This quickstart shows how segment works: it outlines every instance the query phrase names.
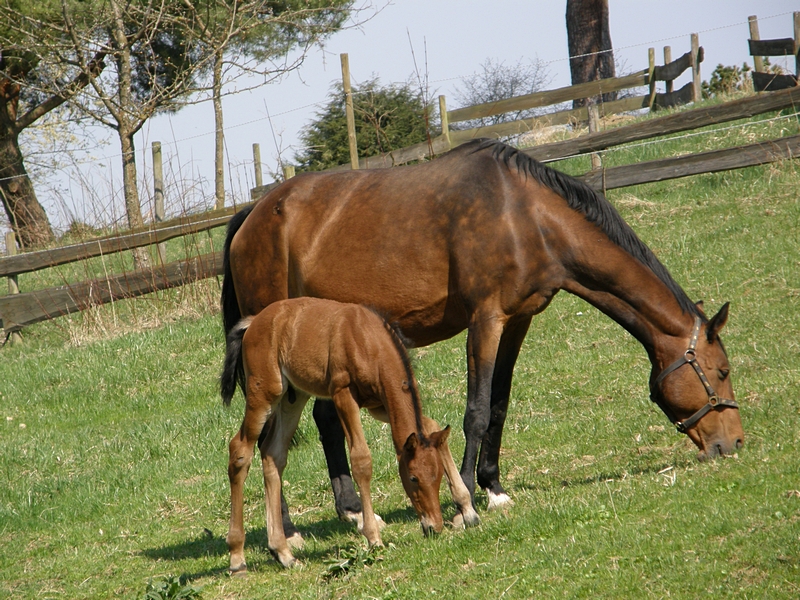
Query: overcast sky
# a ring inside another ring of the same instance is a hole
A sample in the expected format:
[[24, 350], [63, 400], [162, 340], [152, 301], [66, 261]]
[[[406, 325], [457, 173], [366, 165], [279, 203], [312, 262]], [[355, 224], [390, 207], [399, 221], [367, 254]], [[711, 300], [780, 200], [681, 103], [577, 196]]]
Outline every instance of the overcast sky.
[[[456, 107], [453, 93], [462, 78], [478, 71], [487, 58], [510, 65], [532, 58], [545, 62], [552, 80], [549, 88], [570, 85], [564, 0], [394, 0], [388, 4], [373, 0], [383, 9], [359, 13], [361, 19], [374, 15], [361, 26], [337, 33], [322, 48], [311, 51], [300, 70], [279, 83], [262, 86], [255, 90], [224, 97], [226, 147], [229, 175], [237, 202], [246, 201], [247, 189], [253, 184], [252, 143], [259, 143], [265, 170], [278, 168], [278, 147], [285, 162], [293, 161], [301, 128], [309, 123], [325, 101], [332, 82], [341, 80], [340, 53], [348, 53], [354, 84], [377, 75], [382, 83], [403, 82], [419, 74], [427, 77], [431, 95], [446, 94], [451, 109]], [[748, 15], [758, 15], [762, 39], [793, 36], [792, 11], [800, 7], [790, 0], [673, 0], [669, 2], [645, 0], [610, 0], [610, 30], [616, 59], [630, 71], [647, 68], [647, 47], [656, 47], [657, 63], [663, 63], [662, 46], [671, 45], [673, 58], [689, 50], [690, 34], [696, 31], [706, 52], [701, 75], [706, 80], [716, 64], [735, 65], [753, 62], [748, 55]], [[167, 170], [193, 180], [201, 179], [204, 196], [213, 196], [213, 113], [210, 103], [205, 103], [152, 119], [137, 136], [137, 161], [144, 172], [149, 165], [151, 141], [162, 141], [165, 161], [173, 161]], [[90, 178], [116, 176], [120, 171], [117, 143], [114, 138], [100, 153], [106, 157], [84, 167]], [[793, 61], [778, 60], [779, 64], [794, 71]], [[72, 202], [77, 205], [81, 191], [72, 189]], [[685, 74], [675, 89], [689, 79]], [[50, 211], [46, 197], [41, 199]]]

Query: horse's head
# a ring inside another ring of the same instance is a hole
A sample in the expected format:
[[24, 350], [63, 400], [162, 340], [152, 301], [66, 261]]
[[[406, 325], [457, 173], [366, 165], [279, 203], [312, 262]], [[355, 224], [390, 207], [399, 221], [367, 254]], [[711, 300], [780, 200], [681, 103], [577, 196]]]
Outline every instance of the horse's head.
[[443, 430], [436, 432], [423, 439], [414, 432], [409, 436], [398, 458], [400, 476], [405, 490], [420, 519], [423, 534], [440, 533], [443, 527], [443, 521], [439, 496], [440, 485], [444, 470], [438, 449], [446, 443], [449, 432], [449, 426]]
[[727, 302], [717, 314], [706, 323], [697, 318], [687, 347], [677, 347], [668, 349], [669, 356], [662, 365], [654, 364], [651, 376], [651, 396], [682, 433], [686, 433], [699, 449], [698, 459], [702, 461], [735, 452], [743, 446], [744, 434], [730, 379], [730, 365], [718, 334], [727, 320], [728, 308]]

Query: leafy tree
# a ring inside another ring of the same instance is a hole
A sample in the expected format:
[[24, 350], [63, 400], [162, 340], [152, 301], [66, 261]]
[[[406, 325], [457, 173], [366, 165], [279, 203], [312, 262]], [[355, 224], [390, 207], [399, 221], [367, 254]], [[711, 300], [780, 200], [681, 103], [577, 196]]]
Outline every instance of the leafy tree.
[[[566, 21], [572, 85], [603, 79], [615, 77], [615, 66], [609, 26], [609, 13], [608, 0], [567, 0], [566, 13]], [[607, 102], [616, 99], [616, 93], [602, 94], [602, 101]], [[573, 101], [574, 109], [586, 105], [586, 99], [577, 99]]]
[[[311, 46], [342, 27], [346, 18], [350, 15], [354, 0], [182, 0], [187, 10], [186, 24], [198, 34], [200, 42], [212, 56], [210, 89], [215, 115], [215, 192], [217, 209], [224, 206], [225, 195], [223, 151], [224, 147], [224, 132], [222, 102], [222, 86], [245, 74], [258, 74], [265, 81], [273, 80], [300, 66], [307, 51]], [[298, 50], [291, 62], [275, 60], [288, 55], [289, 50]]]
[[[425, 141], [429, 137], [426, 116], [431, 113], [430, 108], [410, 84], [381, 86], [376, 77], [352, 88], [358, 152], [360, 157], [374, 156]], [[321, 170], [350, 162], [344, 95], [341, 82], [332, 87], [327, 105], [300, 134], [303, 149], [295, 158], [302, 170]]]
[[106, 53], [103, 48], [87, 59], [85, 72], [77, 69], [67, 61], [56, 63], [52, 59], [63, 55], [65, 32], [60, 26], [63, 5], [76, 12], [89, 10], [88, 4], [75, 0], [0, 0], [0, 198], [21, 247], [30, 248], [51, 242], [54, 238], [50, 222], [36, 195], [25, 166], [23, 153], [20, 148], [19, 137], [24, 130], [52, 111], [63, 108], [64, 104], [81, 92], [89, 82], [87, 75], [94, 77], [104, 70]]
[[[514, 66], [506, 66], [503, 61], [494, 61], [490, 58], [480, 65], [481, 70], [463, 79], [461, 86], [454, 92], [455, 99], [463, 106], [470, 106], [487, 103], [536, 92], [546, 88], [551, 79], [546, 65], [538, 59], [526, 61], [520, 59]], [[457, 123], [455, 128], [465, 129], [498, 124], [504, 122], [528, 118], [537, 114], [537, 109], [528, 109]]]

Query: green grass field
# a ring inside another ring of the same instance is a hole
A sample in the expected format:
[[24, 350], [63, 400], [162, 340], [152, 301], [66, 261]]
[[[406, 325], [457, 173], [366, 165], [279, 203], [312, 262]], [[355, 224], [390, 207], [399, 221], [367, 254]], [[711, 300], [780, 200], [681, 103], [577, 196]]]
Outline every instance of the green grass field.
[[[746, 436], [745, 446], [734, 458], [702, 464], [695, 461], [695, 449], [650, 402], [647, 387], [649, 364], [643, 349], [616, 324], [580, 300], [562, 293], [533, 323], [517, 366], [501, 461], [504, 483], [516, 504], [504, 511], [487, 513], [485, 494], [478, 493], [481, 527], [424, 540], [398, 478], [388, 429], [364, 416], [374, 461], [374, 501], [389, 526], [383, 531], [384, 550], [368, 556], [354, 527], [336, 520], [322, 452], [308, 408], [284, 478], [286, 496], [306, 540], [299, 569], [283, 571], [267, 552], [261, 475], [255, 465], [246, 485], [247, 577], [229, 577], [226, 537], [228, 516], [227, 443], [240, 424], [244, 403], [238, 393], [230, 409], [222, 406], [216, 388], [224, 348], [219, 317], [212, 309], [219, 292], [216, 281], [30, 327], [23, 345], [2, 348], [0, 359], [0, 598], [135, 598], [144, 595], [149, 579], [181, 575], [186, 583], [202, 587], [201, 598], [383, 598], [674, 597], [797, 598], [800, 594], [800, 282], [800, 163], [791, 162], [612, 191], [608, 196], [693, 299], [704, 299], [708, 312], [731, 300], [731, 317], [723, 333]], [[413, 353], [427, 414], [454, 428], [451, 444], [458, 463], [464, 446], [461, 425], [466, 393], [464, 335]], [[706, 149], [709, 137], [642, 147], [622, 162]], [[775, 137], [797, 132], [797, 123], [783, 121], [751, 131], [727, 130], [713, 136], [721, 146], [741, 143], [725, 136]], [[443, 486], [446, 519], [455, 512]], [[578, 160], [562, 168], [579, 173], [585, 165]], [[164, 314], [152, 327], [147, 314]]]

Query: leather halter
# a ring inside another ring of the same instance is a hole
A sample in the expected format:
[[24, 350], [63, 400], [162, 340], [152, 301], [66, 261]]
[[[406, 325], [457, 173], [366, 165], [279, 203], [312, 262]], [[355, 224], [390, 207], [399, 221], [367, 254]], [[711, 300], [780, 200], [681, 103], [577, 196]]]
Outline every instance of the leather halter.
[[[716, 409], [720, 409], [724, 407], [740, 408], [734, 400], [721, 398], [717, 395], [704, 373], [696, 358], [696, 350], [701, 324], [700, 318], [696, 317], [689, 346], [684, 355], [663, 370], [651, 385], [651, 398], [670, 419], [680, 433], [685, 433], [710, 411]], [[708, 395], [708, 402], [691, 416], [683, 421], [677, 420], [659, 399], [659, 386], [666, 377], [685, 364], [690, 364], [699, 377]]]

